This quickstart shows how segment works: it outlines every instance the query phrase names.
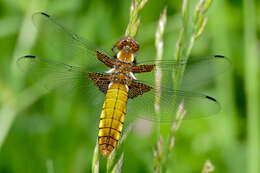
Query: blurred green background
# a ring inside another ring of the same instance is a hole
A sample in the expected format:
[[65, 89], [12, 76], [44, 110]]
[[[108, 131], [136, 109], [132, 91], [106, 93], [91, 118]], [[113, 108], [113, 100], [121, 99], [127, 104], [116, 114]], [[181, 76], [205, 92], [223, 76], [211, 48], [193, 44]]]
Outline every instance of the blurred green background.
[[[39, 11], [44, 11], [54, 16], [62, 23], [73, 31], [105, 48], [110, 49], [117, 40], [123, 36], [129, 20], [130, 1], [80, 0], [1, 0], [0, 5], [0, 173], [23, 172], [49, 172], [52, 167], [56, 173], [67, 172], [91, 172], [91, 162], [97, 134], [100, 110], [92, 100], [101, 99], [93, 94], [84, 99], [77, 97], [82, 94], [76, 90], [70, 95], [61, 91], [52, 91], [44, 93], [26, 79], [25, 75], [19, 70], [16, 64], [17, 58], [28, 54], [45, 55], [49, 57], [57, 52], [44, 44], [44, 37], [38, 36], [31, 19], [32, 14]], [[250, 1], [234, 0], [215, 0], [207, 13], [209, 18], [208, 24], [202, 37], [196, 42], [191, 55], [195, 57], [216, 54], [221, 54], [229, 57], [232, 62], [232, 69], [226, 71], [216, 79], [214, 87], [210, 90], [222, 105], [221, 113], [210, 118], [184, 121], [177, 133], [174, 149], [170, 161], [170, 172], [201, 172], [204, 162], [209, 159], [213, 164], [216, 172], [241, 173], [248, 172], [257, 173], [256, 165], [260, 163], [259, 156], [259, 126], [260, 122], [258, 106], [260, 106], [259, 81], [260, 74], [255, 67], [259, 67], [259, 57], [260, 19], [260, 1], [256, 1], [253, 6]], [[154, 37], [158, 19], [164, 7], [168, 7], [167, 15], [168, 19], [164, 37], [165, 41], [165, 56], [169, 57], [174, 55], [175, 46], [181, 26], [181, 0], [149, 0], [140, 14], [141, 18], [140, 31], [136, 38], [140, 42], [141, 48], [139, 55], [146, 57], [155, 57]], [[140, 125], [140, 121], [127, 138], [124, 148], [125, 155], [122, 172], [153, 172], [153, 150], [156, 144], [156, 134], [150, 124]], [[101, 159], [100, 172], [105, 172], [105, 159]], [[72, 60], [62, 58], [59, 60], [67, 63]], [[147, 129], [144, 133], [140, 132], [140, 126]], [[253, 20], [258, 18], [257, 23]], [[198, 1], [193, 0], [192, 4]], [[195, 8], [191, 4], [191, 9]]]

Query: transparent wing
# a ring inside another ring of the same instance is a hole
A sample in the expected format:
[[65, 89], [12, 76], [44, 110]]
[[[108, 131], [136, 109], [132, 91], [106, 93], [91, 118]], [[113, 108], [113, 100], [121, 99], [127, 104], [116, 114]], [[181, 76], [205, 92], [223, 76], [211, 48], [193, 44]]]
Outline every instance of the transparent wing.
[[213, 56], [208, 56], [197, 58], [190, 58], [188, 61], [185, 59], [179, 61], [171, 60], [159, 60], [161, 61], [153, 60], [141, 61], [137, 64], [156, 64], [156, 69], [150, 73], [146, 73], [136, 74], [138, 80], [147, 82], [151, 85], [155, 85], [155, 76], [156, 70], [160, 69], [162, 73], [162, 78], [161, 87], [170, 88], [174, 86], [173, 78], [173, 74], [181, 71], [185, 68], [184, 74], [182, 80], [183, 78], [180, 88], [189, 89], [199, 87], [210, 82], [218, 75], [222, 73], [231, 67], [231, 64], [228, 58], [220, 55], [211, 55]]
[[46, 58], [37, 57], [37, 56], [28, 55], [20, 58], [17, 61], [18, 66], [25, 72], [30, 79], [39, 81], [41, 78], [44, 79], [41, 84], [44, 85], [45, 88], [50, 89], [57, 88], [55, 87], [61, 86], [64, 88], [74, 88], [76, 87], [89, 88], [90, 85], [87, 71], [85, 69], [78, 67], [72, 66], [54, 61]]
[[[184, 104], [184, 110], [186, 110], [185, 119], [194, 119], [209, 116], [218, 113], [221, 109], [220, 105], [216, 99], [212, 97], [203, 94], [191, 92], [170, 89], [164, 88], [157, 88], [150, 91], [142, 95], [138, 96], [134, 99], [129, 99], [128, 103], [127, 112], [127, 118], [131, 120], [137, 117], [155, 122], [171, 122], [176, 118], [176, 114], [179, 106], [182, 101]], [[160, 100], [159, 112], [155, 112], [155, 104], [156, 100]], [[161, 93], [161, 96], [156, 95], [157, 92]]]
[[112, 58], [112, 56], [110, 52], [98, 47], [93, 43], [81, 37], [65, 27], [54, 18], [51, 16], [47, 14], [42, 12], [38, 12], [33, 15], [33, 22], [36, 27], [39, 31], [40, 32], [39, 37], [42, 37], [43, 43], [44, 44], [53, 51], [55, 55], [57, 54], [64, 59], [66, 57], [70, 58], [71, 59], [74, 57], [78, 58], [82, 57], [86, 57], [85, 61], [88, 61], [84, 63], [89, 63], [93, 62], [93, 59], [96, 58], [96, 52], [97, 50], [103, 53]]
[[[157, 60], [139, 62], [139, 64], [156, 64], [156, 70], [150, 73], [136, 74], [137, 81], [153, 87], [152, 90], [139, 96], [134, 99], [130, 99], [128, 103], [128, 118], [133, 118], [138, 117], [156, 122], [171, 122], [175, 119], [180, 103], [183, 101], [186, 112], [185, 119], [194, 119], [209, 116], [218, 113], [221, 109], [219, 102], [213, 97], [197, 92], [192, 92], [183, 90], [185, 88], [189, 89], [209, 82], [216, 76], [221, 73], [230, 68], [231, 63], [226, 57], [218, 55], [209, 56], [198, 58], [190, 58], [187, 62], [185, 59], [180, 61], [168, 60], [155, 61]], [[183, 79], [180, 88], [181, 90], [174, 90], [174, 84], [173, 74], [185, 69]], [[155, 80], [159, 79], [155, 74], [157, 69], [161, 70], [162, 78], [160, 85], [156, 85]], [[155, 110], [155, 104], [156, 100], [160, 100], [160, 108], [157, 114]], [[160, 97], [157, 93], [161, 93]]]

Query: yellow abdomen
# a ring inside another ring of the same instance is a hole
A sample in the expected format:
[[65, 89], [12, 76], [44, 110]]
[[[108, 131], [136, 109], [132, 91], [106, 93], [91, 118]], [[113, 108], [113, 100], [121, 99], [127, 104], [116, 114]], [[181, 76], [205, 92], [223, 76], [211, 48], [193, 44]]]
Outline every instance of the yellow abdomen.
[[126, 86], [122, 84], [116, 83], [112, 83], [107, 91], [106, 96], [101, 115], [99, 126], [99, 135], [98, 133], [99, 141], [99, 147], [103, 156], [106, 157], [113, 151], [117, 144], [120, 138], [120, 134], [121, 134], [125, 117], [126, 111], [126, 105], [128, 97], [127, 90]]

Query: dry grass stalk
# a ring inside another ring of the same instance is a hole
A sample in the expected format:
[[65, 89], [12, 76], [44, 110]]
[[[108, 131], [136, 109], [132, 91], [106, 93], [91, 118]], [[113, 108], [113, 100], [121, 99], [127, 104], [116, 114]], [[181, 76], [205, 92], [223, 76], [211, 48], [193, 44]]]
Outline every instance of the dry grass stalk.
[[[163, 34], [164, 32], [167, 19], [167, 9], [165, 6], [163, 13], [162, 13], [160, 18], [158, 22], [157, 30], [156, 31], [155, 38], [156, 54], [157, 52], [156, 58], [158, 64], [161, 59], [162, 61], [163, 51], [163, 44], [164, 46], [163, 38]], [[162, 73], [161, 68], [156, 68], [155, 77], [156, 87], [160, 89], [162, 77]], [[159, 90], [157, 90], [156, 95], [155, 105], [155, 110], [157, 114], [159, 113], [159, 109], [160, 99], [161, 91]]]
[[149, 0], [131, 0], [130, 14], [130, 18], [125, 34], [125, 36], [135, 37], [136, 34], [138, 30], [140, 22], [140, 19], [139, 14], [140, 10], [142, 10], [144, 6], [147, 2]]
[[112, 173], [121, 173], [121, 171], [123, 163], [124, 153], [122, 153], [119, 160], [118, 160], [117, 164], [116, 164], [111, 172]]
[[186, 112], [186, 110], [184, 108], [184, 101], [183, 99], [178, 108], [178, 110], [176, 116], [176, 118], [174, 122], [172, 124], [170, 132], [170, 140], [168, 152], [169, 153], [171, 152], [174, 146], [175, 139], [175, 135], [181, 124], [181, 123], [185, 116]]
[[93, 155], [92, 164], [92, 173], [98, 173], [99, 171], [99, 147], [98, 140], [97, 140]]
[[204, 165], [202, 171], [202, 173], [208, 173], [213, 172], [215, 168], [214, 167], [212, 163], [211, 164], [210, 160], [207, 160]]

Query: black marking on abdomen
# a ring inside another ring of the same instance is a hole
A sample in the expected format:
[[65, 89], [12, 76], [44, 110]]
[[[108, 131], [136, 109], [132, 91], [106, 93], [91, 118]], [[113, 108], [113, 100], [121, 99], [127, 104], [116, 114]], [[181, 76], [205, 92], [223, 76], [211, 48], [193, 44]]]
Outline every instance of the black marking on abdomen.
[[107, 143], [103, 143], [98, 145], [106, 145], [106, 147], [105, 149], [109, 148], [107, 146], [112, 146], [110, 147], [116, 148], [111, 144]]
[[118, 140], [111, 136], [98, 136], [98, 138], [100, 138], [105, 137], [110, 138], [118, 142]]
[[121, 130], [120, 132], [119, 130], [112, 127], [99, 127], [99, 129], [106, 129], [107, 128], [112, 129], [116, 131], [121, 134]]

